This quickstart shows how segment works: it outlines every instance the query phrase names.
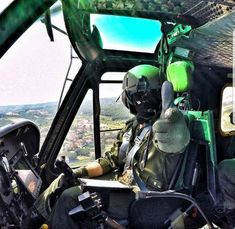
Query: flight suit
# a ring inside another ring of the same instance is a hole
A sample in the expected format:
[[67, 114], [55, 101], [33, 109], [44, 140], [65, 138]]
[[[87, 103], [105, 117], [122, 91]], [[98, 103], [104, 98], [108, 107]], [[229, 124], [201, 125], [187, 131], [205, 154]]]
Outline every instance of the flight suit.
[[[167, 189], [176, 166], [182, 153], [174, 153], [176, 154], [160, 152], [153, 143], [151, 130], [145, 137], [140, 147], [136, 153], [133, 165], [139, 175], [140, 178], [149, 190], [157, 190], [162, 191]], [[106, 152], [104, 157], [102, 157], [97, 160], [102, 167], [105, 174], [113, 174], [116, 170], [120, 174], [118, 178], [122, 183], [123, 181], [122, 177], [125, 164], [126, 156], [129, 153], [126, 150], [130, 152], [131, 148], [135, 145], [135, 137], [139, 135], [142, 131], [139, 126], [135, 118], [133, 118], [126, 123], [126, 127], [120, 131], [114, 144], [110, 151]], [[51, 225], [51, 228], [78, 228], [78, 224], [82, 228], [90, 228], [94, 227], [89, 219], [83, 219], [76, 223], [68, 214], [69, 211], [78, 205], [78, 195], [82, 193], [81, 189], [78, 187], [73, 187], [64, 191], [55, 206], [47, 222]], [[127, 217], [129, 204], [134, 200], [134, 195], [130, 195], [122, 198], [121, 207], [121, 213], [116, 212], [119, 218]], [[141, 162], [143, 159], [143, 154], [147, 148], [148, 152], [148, 157], [145, 166], [141, 166]], [[135, 181], [132, 181], [132, 185], [136, 186]], [[126, 136], [128, 132], [130, 136]]]
[[[162, 191], [167, 189], [171, 178], [179, 159], [182, 154], [178, 153], [166, 153], [161, 151], [155, 147], [152, 140], [152, 136], [147, 135], [143, 141], [141, 146], [135, 155], [135, 162], [134, 166], [138, 173], [141, 179], [146, 185], [148, 189], [150, 189]], [[122, 148], [124, 144], [125, 133], [127, 133], [131, 130], [130, 138], [127, 145], [129, 150], [134, 146], [135, 136], [138, 136], [141, 131], [136, 120], [132, 119], [126, 123], [126, 127], [120, 131], [117, 137], [117, 140], [111, 150], [105, 153], [105, 157], [98, 159], [98, 161], [102, 167], [105, 173], [118, 169], [122, 171], [125, 164], [126, 157], [129, 153], [125, 151], [127, 147], [123, 150]], [[141, 161], [143, 157], [143, 154], [147, 146], [148, 150], [148, 158], [144, 167], [145, 168], [141, 168]], [[150, 137], [150, 141], [148, 143], [148, 137]], [[153, 133], [148, 133], [151, 135]]]

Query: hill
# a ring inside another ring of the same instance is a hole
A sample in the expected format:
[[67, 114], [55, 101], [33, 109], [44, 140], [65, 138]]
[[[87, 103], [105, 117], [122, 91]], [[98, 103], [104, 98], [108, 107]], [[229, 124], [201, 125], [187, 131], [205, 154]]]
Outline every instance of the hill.
[[[51, 102], [49, 103], [33, 104], [4, 106], [0, 106], [0, 126], [2, 126], [10, 123], [14, 120], [18, 118], [23, 118], [28, 119], [36, 123], [40, 127], [44, 127], [50, 125], [50, 124], [56, 113], [57, 109], [57, 102]], [[129, 119], [130, 117], [128, 114], [127, 110], [123, 105], [120, 100], [116, 103], [116, 98], [103, 98], [100, 100], [101, 110], [101, 115], [110, 117], [114, 120], [118, 120]], [[91, 116], [93, 111], [92, 110], [91, 101], [85, 100], [79, 110], [79, 114]]]

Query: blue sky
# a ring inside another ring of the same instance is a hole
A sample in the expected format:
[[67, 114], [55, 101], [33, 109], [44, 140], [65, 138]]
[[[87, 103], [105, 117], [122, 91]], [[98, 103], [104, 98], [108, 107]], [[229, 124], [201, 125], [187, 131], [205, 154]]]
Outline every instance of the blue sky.
[[162, 33], [161, 32], [161, 24], [159, 21], [147, 19], [140, 18], [128, 17], [109, 15], [91, 14], [91, 25], [95, 24], [100, 32], [101, 37], [103, 41], [103, 48], [107, 49], [126, 50], [133, 51], [154, 53], [156, 47], [158, 43], [161, 38]]

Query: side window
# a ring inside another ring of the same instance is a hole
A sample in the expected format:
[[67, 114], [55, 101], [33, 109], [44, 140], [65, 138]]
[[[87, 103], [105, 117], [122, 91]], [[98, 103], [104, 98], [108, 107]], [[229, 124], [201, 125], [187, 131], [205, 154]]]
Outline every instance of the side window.
[[[95, 160], [94, 132], [93, 115], [93, 96], [91, 88], [86, 95], [79, 109], [64, 141], [58, 156], [58, 158], [65, 157], [66, 162], [73, 168], [85, 165], [90, 162]], [[127, 108], [123, 105], [121, 100], [122, 86], [122, 80], [125, 73], [105, 73], [102, 77], [102, 79], [99, 90], [100, 90], [100, 102], [101, 110], [100, 119], [101, 151], [103, 156], [105, 151], [109, 150], [112, 146], [116, 138], [118, 131], [125, 126], [125, 122], [132, 117], [129, 112]]]
[[123, 105], [121, 97], [122, 91], [122, 80], [125, 73], [112, 73], [108, 72], [110, 73], [105, 73], [102, 77], [102, 82], [100, 85], [100, 99], [101, 113], [100, 120], [101, 142], [101, 151], [103, 156], [105, 151], [110, 150], [116, 138], [118, 131], [124, 127], [127, 120], [131, 118], [131, 116], [127, 108]]
[[58, 158], [65, 157], [66, 161], [72, 168], [84, 165], [91, 161], [95, 159], [94, 137], [93, 134], [94, 133], [93, 126], [93, 111], [92, 90], [90, 89], [87, 93], [78, 111], [66, 137], [59, 153]]
[[[0, 73], [1, 77], [0, 90], [0, 127], [13, 122], [16, 122], [21, 119], [28, 119], [34, 122], [39, 127], [41, 134], [40, 144], [42, 144], [48, 132], [59, 105], [59, 101], [64, 81], [70, 62], [70, 44], [67, 36], [55, 30], [53, 30], [55, 41], [51, 43], [46, 32], [45, 25], [38, 20], [23, 34], [1, 59], [0, 64]], [[72, 66], [76, 69], [72, 72], [77, 72], [81, 66], [80, 62]], [[64, 95], [70, 86], [67, 84], [64, 91]], [[57, 18], [60, 14], [61, 18], [63, 17], [62, 13], [58, 13]], [[70, 74], [68, 78], [72, 78], [72, 74]], [[53, 15], [53, 20], [55, 19]]]

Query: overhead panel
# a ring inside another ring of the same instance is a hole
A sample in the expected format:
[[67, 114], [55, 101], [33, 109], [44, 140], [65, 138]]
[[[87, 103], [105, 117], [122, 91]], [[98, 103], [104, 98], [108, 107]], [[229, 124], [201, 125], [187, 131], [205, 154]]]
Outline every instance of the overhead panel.
[[97, 12], [105, 10], [109, 11], [128, 10], [133, 12], [133, 14], [138, 11], [142, 11], [168, 13], [173, 14], [193, 16], [201, 25], [211, 20], [213, 20], [232, 11], [235, 4], [235, 1], [231, 0], [217, 0], [213, 1], [199, 0], [124, 0], [126, 1], [120, 0], [88, 0], [90, 1], [84, 0], [78, 1], [78, 5], [79, 9], [94, 10]]
[[188, 48], [194, 51], [194, 62], [200, 64], [212, 66], [224, 67], [228, 68], [232, 68], [233, 64], [233, 32], [235, 29], [235, 12], [226, 15], [222, 15], [222, 16], [212, 20], [201, 26], [193, 30], [188, 36], [182, 36], [179, 40], [173, 44], [180, 47]]
[[[82, 29], [82, 34], [79, 36], [74, 34], [73, 36], [77, 43], [79, 49], [87, 59], [94, 59], [102, 50], [94, 45], [92, 55], [88, 55], [87, 48], [91, 42], [92, 37], [86, 29], [88, 24], [86, 20], [81, 20], [80, 24], [73, 25], [74, 23], [72, 19], [76, 18], [76, 20], [84, 18], [88, 14], [107, 14], [127, 16], [140, 17], [151, 19], [159, 20], [162, 22], [171, 22], [192, 27], [192, 31], [178, 39], [169, 45], [183, 47], [191, 49], [195, 52], [194, 59], [195, 63], [232, 68], [232, 34], [235, 27], [235, 0], [217, 0], [213, 1], [199, 0], [74, 0], [67, 4], [68, 1], [63, 0], [64, 5], [68, 5], [73, 6], [74, 11], [68, 10], [67, 17], [69, 21], [69, 29], [78, 31], [78, 28]], [[73, 11], [74, 17], [70, 16]], [[75, 12], [80, 12], [77, 16]], [[83, 52], [83, 47], [85, 48]]]

